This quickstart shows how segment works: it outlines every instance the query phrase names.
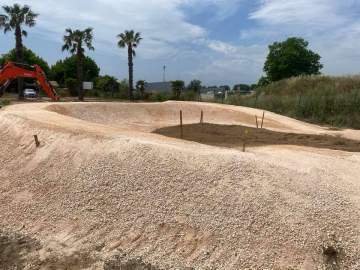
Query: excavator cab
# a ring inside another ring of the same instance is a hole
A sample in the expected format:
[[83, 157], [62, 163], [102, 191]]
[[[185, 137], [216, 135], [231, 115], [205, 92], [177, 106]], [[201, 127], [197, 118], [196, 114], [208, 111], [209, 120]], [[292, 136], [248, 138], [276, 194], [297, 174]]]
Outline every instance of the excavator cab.
[[37, 65], [32, 66], [30, 65], [11, 62], [7, 62], [0, 70], [0, 98], [5, 92], [5, 91], [12, 81], [20, 77], [25, 78], [30, 78], [35, 79], [44, 92], [54, 101], [58, 101], [59, 97], [54, 88], [47, 79], [45, 74], [41, 67]]

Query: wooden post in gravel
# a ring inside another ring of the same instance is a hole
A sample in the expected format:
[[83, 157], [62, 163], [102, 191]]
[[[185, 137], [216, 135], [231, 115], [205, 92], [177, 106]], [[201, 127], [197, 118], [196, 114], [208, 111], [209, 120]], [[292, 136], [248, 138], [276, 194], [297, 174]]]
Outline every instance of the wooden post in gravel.
[[261, 130], [263, 127], [264, 119], [265, 115], [265, 111], [263, 111], [262, 119], [261, 126]]
[[243, 152], [246, 152], [246, 143], [248, 132], [249, 131], [245, 128], [244, 132], [244, 136], [243, 139], [244, 137], [243, 142]]
[[203, 110], [201, 110], [200, 124], [203, 124], [203, 119], [204, 117]]
[[37, 147], [41, 146], [40, 145], [40, 141], [39, 143], [38, 136], [36, 135], [34, 135], [34, 138], [36, 146]]
[[180, 137], [182, 140], [183, 136], [183, 117], [182, 110], [180, 110]]
[[256, 114], [255, 116], [256, 124], [256, 128], [258, 128], [258, 118]]

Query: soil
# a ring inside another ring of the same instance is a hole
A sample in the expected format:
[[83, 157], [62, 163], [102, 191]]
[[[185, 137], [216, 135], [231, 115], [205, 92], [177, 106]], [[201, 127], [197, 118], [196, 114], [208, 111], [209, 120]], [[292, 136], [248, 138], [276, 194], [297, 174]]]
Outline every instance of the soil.
[[360, 152], [360, 141], [348, 139], [339, 136], [329, 135], [317, 135], [282, 132], [277, 132], [271, 130], [238, 125], [222, 125], [206, 123], [201, 124], [195, 124], [183, 125], [182, 129], [183, 131], [181, 136], [181, 125], [176, 126], [166, 127], [155, 130], [154, 133], [160, 134], [169, 137], [182, 139], [196, 142], [204, 144], [230, 148], [243, 149], [244, 143], [246, 147], [255, 147], [273, 145], [291, 145], [316, 148], [321, 148], [344, 151], [351, 152]]

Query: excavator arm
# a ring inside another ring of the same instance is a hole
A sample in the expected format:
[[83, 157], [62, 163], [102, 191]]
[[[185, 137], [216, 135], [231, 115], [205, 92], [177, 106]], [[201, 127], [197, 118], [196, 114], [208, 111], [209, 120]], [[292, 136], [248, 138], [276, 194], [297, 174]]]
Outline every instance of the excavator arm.
[[37, 65], [32, 66], [21, 64], [11, 62], [7, 62], [0, 71], [0, 97], [3, 95], [6, 89], [12, 80], [19, 78], [17, 77], [27, 78], [31, 78], [36, 79], [40, 86], [47, 95], [49, 97], [53, 100], [58, 102], [59, 98], [55, 90], [47, 79], [45, 74], [41, 67]]

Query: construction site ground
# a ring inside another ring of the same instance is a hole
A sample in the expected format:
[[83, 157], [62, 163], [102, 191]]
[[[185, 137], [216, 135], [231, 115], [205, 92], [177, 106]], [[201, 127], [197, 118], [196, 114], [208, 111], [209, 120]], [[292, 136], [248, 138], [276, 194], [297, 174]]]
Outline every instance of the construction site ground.
[[[170, 101], [162, 103], [127, 103], [107, 102], [30, 103], [7, 106], [0, 110], [0, 269], [288, 269], [360, 269], [360, 131], [347, 129], [332, 129], [306, 123], [266, 111], [262, 130], [261, 127], [263, 111], [248, 108], [218, 104]], [[183, 129], [179, 125], [180, 109], [183, 116]], [[36, 147], [34, 135], [38, 137], [40, 145]], [[199, 123], [202, 110], [204, 123]], [[257, 115], [259, 128], [255, 127]]]

